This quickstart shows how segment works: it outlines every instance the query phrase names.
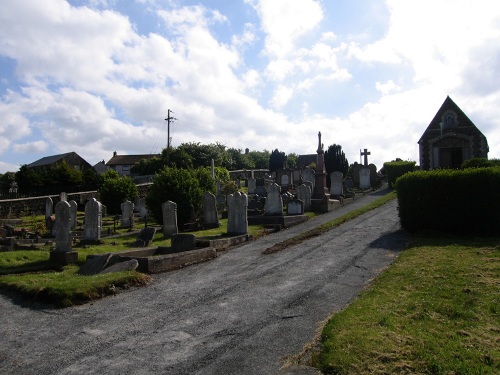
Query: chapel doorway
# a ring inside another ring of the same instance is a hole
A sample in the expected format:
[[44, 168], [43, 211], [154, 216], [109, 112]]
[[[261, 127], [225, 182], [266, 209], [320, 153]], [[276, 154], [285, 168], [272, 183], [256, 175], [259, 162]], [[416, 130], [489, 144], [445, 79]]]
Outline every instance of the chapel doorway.
[[449, 168], [456, 169], [460, 168], [463, 162], [463, 151], [462, 147], [456, 147], [452, 148], [440, 148], [440, 168]]

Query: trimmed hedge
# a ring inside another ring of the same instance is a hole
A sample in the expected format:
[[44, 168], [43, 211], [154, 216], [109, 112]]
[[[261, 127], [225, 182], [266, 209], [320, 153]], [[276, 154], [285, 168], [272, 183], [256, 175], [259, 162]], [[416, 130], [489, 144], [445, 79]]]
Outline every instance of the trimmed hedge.
[[393, 187], [395, 185], [397, 178], [409, 172], [413, 172], [415, 169], [416, 161], [396, 161], [394, 162], [388, 162], [384, 163], [384, 171], [388, 178], [389, 187]]
[[475, 235], [500, 235], [500, 199], [498, 195], [500, 191], [500, 167], [457, 170], [419, 171], [407, 174], [397, 179], [396, 185], [399, 207], [399, 214], [402, 227], [410, 232], [435, 231], [447, 233]]

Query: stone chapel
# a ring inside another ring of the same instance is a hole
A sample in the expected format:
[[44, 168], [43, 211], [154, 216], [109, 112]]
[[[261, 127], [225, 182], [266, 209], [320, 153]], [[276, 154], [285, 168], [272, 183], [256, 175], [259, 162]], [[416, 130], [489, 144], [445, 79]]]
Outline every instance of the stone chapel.
[[487, 158], [489, 150], [487, 139], [475, 125], [453, 101], [448, 95], [440, 108], [418, 142], [419, 146], [420, 165], [423, 170], [430, 170], [440, 168], [459, 168], [464, 161], [473, 158]]

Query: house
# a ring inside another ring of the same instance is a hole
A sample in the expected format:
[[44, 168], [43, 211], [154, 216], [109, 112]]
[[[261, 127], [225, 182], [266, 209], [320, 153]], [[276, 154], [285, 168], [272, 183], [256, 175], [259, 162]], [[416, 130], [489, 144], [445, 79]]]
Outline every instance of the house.
[[137, 163], [141, 160], [146, 159], [150, 159], [155, 157], [159, 158], [162, 156], [159, 154], [155, 154], [133, 155], [118, 155], [116, 151], [115, 151], [112, 158], [105, 165], [116, 171], [119, 175], [123, 176], [127, 176], [131, 175], [131, 168]]
[[454, 103], [452, 99], [448, 96], [423, 134], [418, 142], [419, 146], [420, 165], [423, 170], [430, 170], [438, 168], [459, 168], [464, 161], [473, 158], [487, 158], [489, 149], [486, 137], [480, 131], [458, 106]]
[[94, 168], [84, 159], [74, 152], [67, 153], [56, 155], [44, 157], [32, 163], [27, 165], [28, 168], [36, 169], [40, 170], [41, 169], [49, 168], [55, 166], [60, 163], [65, 162], [71, 167], [82, 172], [88, 169]]

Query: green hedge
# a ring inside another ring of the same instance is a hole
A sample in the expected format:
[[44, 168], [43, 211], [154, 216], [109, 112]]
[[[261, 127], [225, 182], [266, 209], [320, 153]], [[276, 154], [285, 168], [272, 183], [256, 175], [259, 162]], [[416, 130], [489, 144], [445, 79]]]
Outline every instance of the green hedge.
[[388, 162], [384, 163], [384, 170], [386, 175], [387, 175], [389, 187], [393, 187], [395, 185], [397, 178], [409, 172], [413, 172], [415, 169], [416, 162], [412, 161], [396, 161], [394, 162]]
[[500, 235], [500, 199], [498, 195], [500, 191], [500, 167], [456, 170], [419, 171], [405, 174], [397, 180], [396, 185], [399, 207], [399, 214], [402, 227], [410, 232], [433, 231], [458, 234], [489, 235]]

